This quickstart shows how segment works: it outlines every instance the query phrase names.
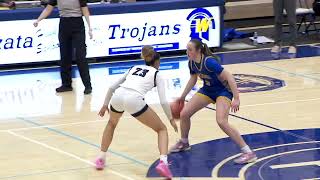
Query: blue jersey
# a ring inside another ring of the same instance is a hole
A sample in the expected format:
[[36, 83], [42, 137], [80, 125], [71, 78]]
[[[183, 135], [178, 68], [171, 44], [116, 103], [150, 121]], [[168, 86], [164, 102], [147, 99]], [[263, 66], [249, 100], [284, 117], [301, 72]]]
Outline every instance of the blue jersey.
[[196, 62], [190, 60], [189, 63], [190, 74], [197, 74], [203, 81], [203, 85], [202, 89], [206, 90], [206, 91], [214, 93], [218, 93], [223, 91], [227, 91], [231, 92], [227, 81], [223, 82], [219, 79], [219, 75], [221, 74], [224, 69], [218, 62], [214, 57], [208, 56], [209, 57], [204, 57], [202, 61], [200, 63], [196, 63]]

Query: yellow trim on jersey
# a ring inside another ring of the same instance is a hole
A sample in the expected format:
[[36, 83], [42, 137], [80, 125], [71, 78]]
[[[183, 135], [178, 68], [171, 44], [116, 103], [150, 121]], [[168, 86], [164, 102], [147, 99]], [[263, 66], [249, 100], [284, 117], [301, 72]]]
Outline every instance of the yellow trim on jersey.
[[195, 61], [191, 61], [193, 62], [193, 64], [197, 70], [201, 72], [202, 71], [203, 63], [204, 60], [202, 59], [201, 58], [200, 67], [199, 69], [198, 66], [197, 66]]
[[214, 58], [211, 56], [207, 56], [204, 61], [205, 61], [204, 64], [204, 65], [208, 72], [214, 72], [210, 70], [209, 69], [206, 65], [206, 60], [207, 62], [208, 58]]
[[217, 99], [219, 98], [223, 98], [223, 100], [225, 100], [230, 106], [232, 101], [228, 98], [225, 96], [218, 96]]
[[214, 104], [217, 103], [208, 96], [198, 92], [195, 94], [206, 99], [207, 100], [209, 100], [207, 101]]

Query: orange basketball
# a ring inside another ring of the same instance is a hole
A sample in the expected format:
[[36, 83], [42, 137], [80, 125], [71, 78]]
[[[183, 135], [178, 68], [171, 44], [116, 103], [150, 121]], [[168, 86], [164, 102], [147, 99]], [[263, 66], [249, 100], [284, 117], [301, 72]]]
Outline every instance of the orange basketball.
[[184, 106], [184, 102], [175, 100], [176, 101], [171, 102], [170, 105], [171, 110], [173, 118], [175, 119], [179, 119], [180, 117], [180, 113], [182, 110]]

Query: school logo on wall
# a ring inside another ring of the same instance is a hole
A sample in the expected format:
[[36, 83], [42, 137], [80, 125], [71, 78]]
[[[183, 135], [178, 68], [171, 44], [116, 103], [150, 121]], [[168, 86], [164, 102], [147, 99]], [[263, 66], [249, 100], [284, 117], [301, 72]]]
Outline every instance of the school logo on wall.
[[210, 39], [209, 34], [210, 36], [210, 30], [216, 28], [215, 25], [215, 21], [213, 15], [207, 10], [203, 8], [198, 8], [194, 10], [188, 15], [187, 20], [191, 22], [190, 29], [191, 29], [191, 33], [190, 35], [191, 39], [195, 38], [196, 39], [205, 40], [209, 41]]
[[263, 91], [268, 91], [280, 88], [284, 86], [285, 86], [285, 82], [282, 80], [270, 77], [264, 76], [253, 75], [241, 74], [234, 74], [235, 79], [237, 83], [239, 91], [242, 93], [252, 92]]
[[[221, 178], [226, 179], [267, 180], [271, 179], [284, 180], [319, 179], [320, 160], [320, 129], [298, 129], [300, 130], [280, 131], [276, 131], [245, 135], [243, 136], [245, 140], [256, 153], [259, 159], [252, 163], [240, 165], [234, 163], [234, 160], [240, 156], [240, 151], [238, 146], [229, 138], [218, 139], [192, 145], [190, 150], [179, 153], [170, 153], [168, 159], [171, 163], [170, 168], [174, 177], [209, 177], [213, 179], [217, 179]], [[150, 166], [147, 177], [159, 177], [155, 170], [158, 160]]]

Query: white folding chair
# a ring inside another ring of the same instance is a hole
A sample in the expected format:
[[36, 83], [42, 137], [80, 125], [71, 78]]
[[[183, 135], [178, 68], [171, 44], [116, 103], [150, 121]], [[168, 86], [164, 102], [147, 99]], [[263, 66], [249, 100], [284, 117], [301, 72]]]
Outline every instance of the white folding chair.
[[[304, 27], [304, 31], [301, 31], [307, 34], [311, 31], [318, 31], [317, 27], [315, 23], [316, 17], [315, 13], [312, 7], [312, 4], [313, 0], [297, 0], [297, 6], [296, 13], [297, 17], [301, 20], [298, 23], [297, 31], [300, 32], [300, 29], [303, 25]], [[313, 29], [310, 29], [311, 26], [313, 26]]]

